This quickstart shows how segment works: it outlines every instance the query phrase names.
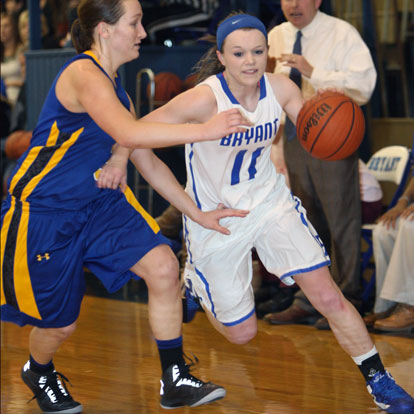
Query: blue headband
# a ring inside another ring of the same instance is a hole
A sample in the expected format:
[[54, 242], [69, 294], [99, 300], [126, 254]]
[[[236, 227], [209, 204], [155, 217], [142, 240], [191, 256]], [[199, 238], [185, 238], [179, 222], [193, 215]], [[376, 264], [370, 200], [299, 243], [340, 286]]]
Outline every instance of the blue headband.
[[218, 27], [216, 37], [218, 50], [221, 50], [224, 41], [227, 36], [234, 31], [239, 29], [246, 28], [253, 28], [259, 30], [265, 37], [267, 43], [267, 32], [265, 27], [263, 23], [257, 18], [253, 16], [243, 14], [239, 14], [230, 17], [223, 21]]

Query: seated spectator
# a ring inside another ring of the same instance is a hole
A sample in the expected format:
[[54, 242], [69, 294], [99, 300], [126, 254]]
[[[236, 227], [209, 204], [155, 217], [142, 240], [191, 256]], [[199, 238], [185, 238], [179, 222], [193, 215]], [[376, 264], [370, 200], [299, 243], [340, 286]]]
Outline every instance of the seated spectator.
[[[41, 17], [41, 42], [42, 48], [46, 49], [59, 48], [59, 43], [54, 37], [54, 36], [49, 34], [49, 31], [46, 19], [42, 12]], [[23, 46], [25, 50], [29, 49], [29, 13], [27, 9], [20, 14], [18, 24], [19, 35], [21, 39]]]
[[[29, 146], [32, 133], [32, 131], [26, 131], [26, 102], [25, 83], [23, 83], [16, 101], [8, 117], [7, 131], [2, 129], [1, 141], [2, 157], [2, 169], [1, 198], [7, 193], [7, 181], [15, 165], [16, 160], [24, 153]], [[19, 59], [22, 69], [22, 73], [25, 79], [25, 57], [23, 52], [19, 54]]]
[[16, 24], [17, 24], [20, 13], [27, 8], [26, 0], [4, 0], [4, 6], [3, 10], [9, 15], [13, 16], [15, 20]]
[[68, 4], [66, 9], [66, 13], [67, 25], [68, 29], [65, 35], [61, 38], [59, 42], [61, 47], [65, 48], [69, 48], [74, 46], [73, 45], [71, 37], [71, 28], [73, 23], [78, 16], [77, 15], [77, 8], [79, 4], [80, 0], [70, 0]]
[[374, 223], [380, 215], [382, 211], [382, 199], [383, 195], [381, 187], [375, 176], [370, 171], [364, 162], [360, 158], [359, 160], [360, 191], [361, 197], [361, 216], [362, 224]]
[[21, 71], [21, 67], [18, 58], [19, 49], [21, 44], [16, 24], [14, 18], [10, 15], [5, 13], [1, 13], [1, 38], [4, 48], [4, 55], [1, 64], [1, 76], [4, 82], [8, 99], [13, 106], [16, 100], [23, 82], [23, 77]]
[[411, 178], [410, 183], [395, 206], [379, 218], [378, 223], [373, 232], [373, 243], [376, 272], [376, 297], [373, 314], [367, 316], [363, 319], [368, 326], [372, 326], [378, 330], [388, 332], [402, 332], [414, 329], [414, 212], [414, 178]]

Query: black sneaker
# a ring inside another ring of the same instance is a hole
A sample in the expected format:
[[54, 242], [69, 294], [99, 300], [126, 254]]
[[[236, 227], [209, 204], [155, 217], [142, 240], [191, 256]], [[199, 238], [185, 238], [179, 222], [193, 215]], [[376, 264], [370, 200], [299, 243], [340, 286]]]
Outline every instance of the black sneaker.
[[212, 402], [222, 398], [226, 395], [225, 389], [210, 382], [204, 382], [190, 374], [190, 369], [191, 365], [184, 364], [182, 365], [172, 365], [164, 372], [161, 381], [161, 387], [160, 391], [161, 399], [161, 407], [165, 409], [172, 409], [185, 406], [194, 407]]
[[[49, 372], [44, 375], [38, 374], [30, 370], [30, 361], [28, 361], [22, 369], [21, 374], [22, 379], [35, 395], [33, 397], [29, 402], [36, 398], [38, 404], [41, 410], [45, 413], [63, 413], [68, 414], [81, 413], [83, 409], [81, 404], [73, 400], [70, 394], [65, 387], [65, 380], [69, 382], [69, 380], [63, 375], [54, 370]], [[61, 380], [57, 377], [60, 376]]]

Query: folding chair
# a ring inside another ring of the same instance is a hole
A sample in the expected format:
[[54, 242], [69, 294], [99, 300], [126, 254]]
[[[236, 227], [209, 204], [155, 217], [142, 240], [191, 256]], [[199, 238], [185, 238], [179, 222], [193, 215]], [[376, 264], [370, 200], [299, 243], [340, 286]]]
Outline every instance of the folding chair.
[[[391, 202], [386, 206], [386, 210], [392, 208], [397, 202], [404, 190], [413, 161], [413, 155], [410, 149], [404, 146], [394, 145], [385, 147], [374, 153], [368, 162], [368, 168], [379, 182], [390, 182], [395, 183], [397, 187], [393, 195]], [[367, 243], [368, 247], [365, 251], [361, 252], [361, 276], [363, 287], [362, 300], [364, 304], [368, 301], [375, 286], [375, 267], [371, 260], [373, 255], [373, 251], [372, 232], [376, 224], [363, 224], [361, 231], [362, 239]], [[368, 269], [373, 269], [372, 276], [368, 282], [363, 278], [364, 272]]]

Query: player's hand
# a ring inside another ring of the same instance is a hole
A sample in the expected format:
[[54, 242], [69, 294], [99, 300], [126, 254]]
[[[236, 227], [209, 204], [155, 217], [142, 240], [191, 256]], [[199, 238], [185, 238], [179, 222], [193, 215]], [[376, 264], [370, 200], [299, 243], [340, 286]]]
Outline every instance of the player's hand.
[[230, 134], [240, 132], [244, 132], [253, 125], [245, 116], [243, 116], [239, 109], [233, 108], [228, 110], [218, 113], [214, 116], [208, 121], [204, 124], [205, 138], [212, 140], [220, 139]]
[[108, 162], [103, 166], [98, 178], [97, 183], [97, 187], [102, 188], [116, 189], [119, 187], [123, 193], [127, 186], [127, 166], [124, 159], [116, 156], [112, 156]]
[[226, 228], [220, 225], [219, 221], [223, 218], [228, 217], [246, 217], [249, 212], [250, 211], [227, 208], [222, 204], [220, 203], [216, 210], [201, 213], [201, 217], [197, 220], [198, 224], [202, 225], [204, 227], [218, 232], [226, 235], [230, 235], [230, 231]]

